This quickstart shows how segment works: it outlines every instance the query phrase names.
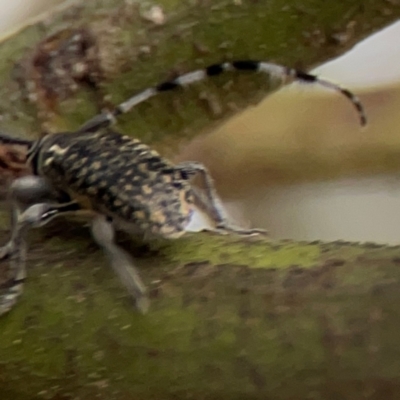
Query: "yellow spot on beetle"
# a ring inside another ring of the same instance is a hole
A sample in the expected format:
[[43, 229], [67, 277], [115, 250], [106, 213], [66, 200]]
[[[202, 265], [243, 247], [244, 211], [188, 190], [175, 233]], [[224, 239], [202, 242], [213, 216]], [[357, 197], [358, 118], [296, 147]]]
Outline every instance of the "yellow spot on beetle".
[[145, 219], [145, 213], [142, 211], [135, 211], [134, 213], [134, 217], [139, 220], [141, 220]]
[[46, 159], [44, 163], [44, 166], [48, 166], [52, 163], [54, 159], [53, 157], [50, 157]]
[[160, 210], [157, 211], [152, 213], [151, 214], [151, 221], [156, 222], [162, 224], [164, 224], [166, 221], [166, 217], [164, 213]]
[[152, 188], [148, 185], [143, 185], [142, 188], [142, 192], [147, 195], [150, 195], [152, 192]]
[[50, 147], [49, 151], [53, 152], [57, 155], [64, 155], [68, 150], [68, 146], [67, 148], [63, 148], [56, 144], [54, 144], [54, 145]]
[[163, 175], [163, 181], [167, 183], [171, 183], [172, 182], [172, 178], [171, 175]]
[[147, 164], [143, 163], [140, 163], [137, 168], [138, 168], [139, 171], [145, 173], [149, 170], [148, 169]]
[[92, 168], [97, 170], [101, 168], [101, 162], [99, 161], [95, 161], [97, 162], [93, 162], [91, 166]]

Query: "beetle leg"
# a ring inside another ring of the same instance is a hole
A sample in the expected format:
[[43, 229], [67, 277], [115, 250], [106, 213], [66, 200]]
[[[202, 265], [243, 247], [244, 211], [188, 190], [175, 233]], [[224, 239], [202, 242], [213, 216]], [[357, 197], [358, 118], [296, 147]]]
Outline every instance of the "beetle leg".
[[206, 211], [209, 216], [213, 219], [216, 224], [216, 232], [225, 233], [230, 232], [242, 235], [266, 234], [266, 231], [261, 229], [243, 229], [231, 223], [224, 210], [224, 208], [215, 188], [214, 181], [207, 169], [203, 164], [196, 162], [184, 162], [179, 164], [174, 168], [184, 171], [190, 175], [193, 175], [197, 173], [201, 174], [204, 181], [205, 187], [204, 194], [197, 189], [193, 187], [193, 193], [195, 197], [195, 202]]
[[135, 299], [138, 310], [143, 313], [146, 313], [149, 307], [149, 301], [144, 283], [143, 283], [130, 255], [123, 249], [116, 245], [114, 238], [115, 238], [115, 230], [112, 222], [108, 221], [106, 217], [102, 215], [98, 215], [93, 219], [91, 227], [93, 237], [97, 244], [102, 247], [102, 248], [109, 259], [112, 267], [122, 283], [127, 289], [130, 295]]
[[5, 246], [0, 249], [0, 258], [4, 259], [8, 258], [10, 262], [9, 275], [9, 279], [1, 285], [2, 292], [0, 295], [0, 315], [9, 311], [15, 304], [23, 291], [23, 284], [26, 277], [26, 255], [27, 249], [26, 234], [30, 228], [43, 226], [60, 214], [79, 210], [80, 206], [75, 202], [64, 204], [39, 203], [29, 206], [26, 210], [22, 212], [16, 207], [14, 211], [12, 232], [10, 241]]

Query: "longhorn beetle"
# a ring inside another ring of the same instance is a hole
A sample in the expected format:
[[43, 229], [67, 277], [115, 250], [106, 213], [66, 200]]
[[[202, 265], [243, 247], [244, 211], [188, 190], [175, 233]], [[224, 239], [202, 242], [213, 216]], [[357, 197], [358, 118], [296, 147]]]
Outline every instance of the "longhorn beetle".
[[[25, 278], [26, 246], [25, 235], [29, 228], [43, 226], [58, 215], [86, 211], [91, 216], [91, 230], [94, 240], [106, 253], [112, 267], [136, 303], [137, 308], [144, 313], [148, 308], [146, 289], [128, 253], [114, 243], [114, 229], [121, 229], [127, 231], [135, 230], [145, 234], [169, 238], [181, 237], [191, 217], [195, 202], [203, 204], [215, 222], [218, 229], [243, 234], [253, 233], [257, 230], [243, 230], [233, 226], [225, 216], [210, 175], [202, 163], [186, 162], [175, 165], [135, 138], [119, 134], [110, 128], [116, 117], [127, 112], [140, 103], [160, 93], [189, 85], [209, 77], [219, 75], [225, 71], [249, 71], [262, 72], [278, 78], [284, 83], [295, 81], [317, 84], [334, 90], [347, 97], [357, 110], [362, 125], [366, 125], [366, 116], [362, 105], [358, 98], [348, 90], [310, 74], [268, 62], [244, 60], [211, 65], [204, 69], [188, 73], [140, 92], [108, 112], [103, 112], [86, 122], [77, 131], [48, 134], [35, 141], [14, 138], [0, 134], [0, 143], [27, 145], [28, 162], [34, 175], [16, 179], [10, 187], [11, 213], [11, 239], [0, 251], [0, 259], [10, 259], [9, 278], [3, 286], [0, 298], [0, 315], [9, 311], [15, 304], [22, 291]], [[201, 193], [189, 183], [194, 174], [201, 174], [205, 183], [205, 192]]]

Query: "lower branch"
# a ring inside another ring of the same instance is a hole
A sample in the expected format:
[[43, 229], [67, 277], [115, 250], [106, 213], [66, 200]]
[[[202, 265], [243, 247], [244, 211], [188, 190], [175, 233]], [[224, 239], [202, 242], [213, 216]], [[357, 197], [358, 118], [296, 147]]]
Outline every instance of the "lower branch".
[[359, 393], [373, 393], [363, 399], [398, 398], [400, 392], [398, 378], [400, 371], [396, 346], [399, 328], [399, 248], [347, 243], [298, 243], [287, 241], [272, 241], [265, 237], [244, 238], [207, 233], [189, 234], [180, 240], [154, 242], [149, 245], [128, 241], [124, 243], [136, 260], [150, 293], [151, 307], [147, 316], [139, 315], [107, 265], [102, 253], [87, 239], [88, 230], [64, 224], [62, 234], [56, 226], [32, 237], [26, 291], [14, 310], [0, 320], [0, 391], [2, 399], [155, 399], [255, 398], [308, 399], [312, 392], [315, 399], [340, 398], [361, 398]]

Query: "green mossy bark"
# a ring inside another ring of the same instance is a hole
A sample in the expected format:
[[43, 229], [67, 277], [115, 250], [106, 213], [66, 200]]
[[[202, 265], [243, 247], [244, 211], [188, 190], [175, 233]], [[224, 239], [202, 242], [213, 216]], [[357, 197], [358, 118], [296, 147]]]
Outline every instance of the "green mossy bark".
[[[322, 0], [292, 0], [258, 1], [242, 0], [238, 6], [231, 0], [200, 0], [189, 2], [162, 0], [157, 3], [164, 7], [167, 23], [157, 26], [143, 18], [143, 9], [151, 3], [140, 2], [139, 6], [128, 2], [113, 0], [95, 0], [88, 2], [81, 2], [24, 29], [0, 44], [0, 52], [3, 62], [0, 67], [2, 127], [19, 135], [38, 136], [42, 121], [38, 120], [36, 107], [21, 99], [18, 86], [9, 78], [16, 61], [36, 48], [38, 42], [47, 36], [62, 29], [75, 29], [83, 26], [95, 33], [100, 51], [99, 64], [103, 68], [105, 76], [100, 83], [104, 93], [116, 104], [149, 85], [153, 85], [170, 77], [172, 72], [187, 71], [226, 59], [248, 58], [273, 60], [282, 64], [307, 69], [342, 53], [363, 38], [397, 19], [400, 14], [400, 6], [394, 1], [378, 0], [345, 0], [327, 3]], [[205, 130], [209, 130], [228, 115], [264, 96], [270, 89], [264, 75], [256, 79], [253, 74], [238, 78], [224, 78], [198, 86], [183, 93], [165, 94], [141, 105], [118, 121], [120, 130], [140, 138], [170, 155], [175, 153], [179, 145]], [[96, 105], [102, 100], [83, 87], [79, 92], [59, 104], [57, 117], [51, 124], [53, 130], [73, 129], [99, 111]], [[210, 102], [217, 105], [218, 111], [212, 111], [203, 97], [211, 98]], [[228, 79], [234, 79], [234, 84], [227, 85]]]
[[397, 399], [399, 395], [400, 351], [397, 345], [400, 317], [397, 305], [400, 300], [399, 263], [400, 248], [350, 243], [315, 243], [277, 242], [261, 237], [243, 239], [206, 233], [193, 234], [176, 241], [158, 241], [145, 246], [139, 242], [129, 245], [151, 293], [151, 311], [147, 316], [138, 315], [101, 254], [88, 238], [89, 232], [81, 227], [66, 224], [62, 232], [54, 226], [34, 238], [29, 260], [29, 278], [24, 295], [16, 308], [0, 320], [0, 392], [3, 399], [187, 399], [266, 399], [332, 399], [336, 398]]
[[[54, 228], [35, 235], [29, 257], [29, 280], [23, 297], [14, 311], [0, 319], [0, 398], [5, 400], [64, 399], [268, 399], [397, 399], [400, 395], [400, 371], [398, 337], [400, 325], [399, 248], [340, 243], [325, 244], [317, 243], [274, 242], [264, 237], [247, 239], [206, 234], [190, 235], [174, 242], [134, 243], [130, 248], [151, 291], [152, 309], [146, 317], [137, 314], [99, 252], [88, 238], [88, 231], [80, 227]], [[168, 24], [157, 28], [137, 17], [124, 18], [124, 4], [114, 1], [90, 1], [25, 30], [0, 45], [3, 62], [0, 71], [2, 94], [0, 102], [5, 128], [35, 137], [39, 131], [36, 109], [19, 99], [17, 86], [8, 78], [13, 62], [42, 38], [60, 27], [95, 24], [111, 35], [124, 57], [110, 67], [112, 75], [102, 83], [114, 102], [165, 77], [168, 69], [184, 62], [185, 70], [219, 60], [224, 56], [269, 58], [287, 64], [308, 67], [340, 53], [361, 38], [398, 18], [400, 8], [395, 1], [359, 0], [331, 2], [311, 0], [243, 1], [239, 7], [231, 1], [163, 2], [170, 18]], [[120, 128], [168, 152], [175, 151], [178, 144], [215, 123], [216, 119], [199, 106], [198, 92], [179, 94], [179, 114], [170, 103], [170, 97], [154, 100], [123, 119]], [[60, 117], [54, 122], [59, 129], [72, 129], [96, 111], [91, 94], [83, 91], [60, 104]], [[212, 89], [222, 102], [244, 104], [260, 96], [252, 77], [227, 90]], [[153, 50], [146, 59], [137, 58], [135, 49], [150, 44]], [[195, 44], [208, 49], [208, 54], [200, 54], [193, 50]], [[336, 41], [341, 32], [349, 36], [343, 45]], [[112, 59], [116, 49], [105, 49], [105, 57]]]

